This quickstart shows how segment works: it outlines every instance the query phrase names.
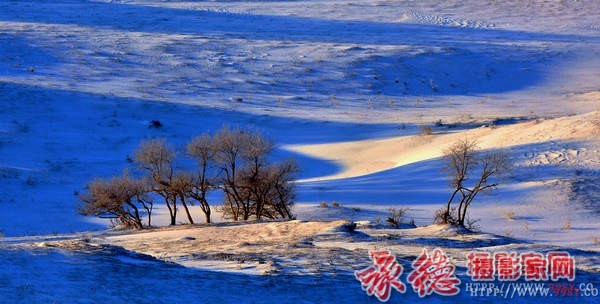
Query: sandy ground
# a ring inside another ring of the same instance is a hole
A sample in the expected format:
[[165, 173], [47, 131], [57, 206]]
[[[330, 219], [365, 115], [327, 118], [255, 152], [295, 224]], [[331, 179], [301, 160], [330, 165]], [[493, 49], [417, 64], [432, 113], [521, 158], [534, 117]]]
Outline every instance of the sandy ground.
[[[415, 228], [393, 229], [366, 221], [354, 223], [346, 221], [296, 221], [264, 222], [171, 227], [159, 228], [138, 232], [125, 231], [105, 232], [94, 235], [75, 235], [63, 240], [41, 240], [11, 243], [8, 239], [0, 242], [3, 248], [11, 247], [60, 248], [92, 254], [127, 255], [143, 260], [148, 258], [196, 269], [257, 275], [321, 275], [349, 274], [369, 264], [367, 251], [378, 248], [389, 248], [402, 263], [410, 263], [424, 249], [442, 248], [451, 258], [453, 263], [460, 268], [466, 267], [466, 255], [471, 251], [513, 251], [521, 253], [529, 251], [546, 252], [553, 250], [567, 250], [561, 247], [536, 244], [508, 237], [478, 232], [472, 232], [443, 225], [433, 225]], [[568, 249], [577, 261], [577, 270], [586, 273], [600, 273], [600, 257], [594, 252]], [[464, 275], [462, 268], [458, 273]]]
[[[501, 126], [496, 126], [491, 123], [478, 128], [451, 132], [445, 127], [431, 135], [422, 135], [406, 136], [383, 139], [311, 145], [296, 145], [284, 147], [289, 150], [304, 154], [309, 156], [333, 161], [344, 168], [334, 175], [304, 180], [300, 182], [349, 178], [370, 174], [417, 162], [441, 157], [446, 149], [459, 140], [466, 139], [477, 142], [478, 148], [486, 150], [508, 148], [516, 146], [557, 141], [578, 141], [583, 142], [583, 146], [577, 150], [569, 150], [549, 157], [546, 163], [558, 163], [571, 160], [576, 161], [583, 165], [600, 166], [600, 151], [596, 149], [600, 143], [600, 111], [594, 111], [586, 114], [542, 120], [538, 120]], [[539, 158], [540, 163], [545, 161]], [[584, 153], [590, 149], [590, 153]]]
[[[121, 246], [126, 249], [145, 254], [168, 261], [176, 262], [189, 267], [227, 269], [266, 274], [276, 271], [279, 267], [275, 264], [279, 257], [291, 259], [293, 255], [302, 254], [303, 248], [297, 244], [305, 242], [314, 236], [347, 224], [342, 221], [326, 222], [308, 222], [293, 221], [289, 222], [259, 223], [255, 224], [223, 224], [199, 228], [191, 227], [171, 229], [108, 237], [104, 240], [112, 245]], [[230, 262], [223, 263], [223, 259]]]

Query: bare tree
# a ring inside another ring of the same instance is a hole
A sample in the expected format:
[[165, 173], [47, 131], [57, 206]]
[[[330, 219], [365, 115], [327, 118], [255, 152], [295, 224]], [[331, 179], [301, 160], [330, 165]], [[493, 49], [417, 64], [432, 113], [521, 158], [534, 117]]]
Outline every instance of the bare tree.
[[296, 174], [300, 171], [297, 162], [290, 160], [277, 164], [269, 165], [265, 171], [264, 181], [262, 187], [266, 194], [264, 197], [264, 203], [261, 210], [257, 210], [257, 218], [264, 216], [271, 219], [280, 218], [286, 218], [290, 219], [294, 218], [291, 212], [295, 197], [295, 186], [294, 182]]
[[242, 186], [242, 178], [244, 175], [244, 150], [247, 149], [249, 139], [247, 133], [238, 129], [230, 129], [226, 127], [219, 131], [214, 135], [215, 145], [215, 159], [219, 167], [221, 175], [220, 174], [219, 183], [225, 194], [223, 208], [223, 212], [235, 221], [240, 219], [247, 220], [249, 216], [249, 195]]
[[[465, 139], [457, 142], [446, 151], [444, 157], [448, 163], [446, 168], [451, 177], [451, 184], [453, 191], [449, 199], [443, 212], [439, 212], [436, 216], [440, 222], [465, 227], [465, 222], [468, 208], [476, 197], [481, 193], [486, 193], [496, 188], [499, 184], [499, 177], [509, 169], [508, 159], [505, 153], [499, 152], [479, 153], [476, 142]], [[468, 185], [472, 175], [475, 181]], [[456, 207], [452, 207], [452, 202], [458, 201]], [[479, 170], [479, 174], [475, 172]]]
[[134, 180], [136, 184], [138, 194], [136, 196], [137, 200], [145, 211], [147, 218], [147, 227], [152, 227], [151, 221], [152, 217], [152, 213], [154, 204], [152, 200], [149, 195], [151, 191], [151, 184], [147, 178], [140, 179]]
[[214, 164], [215, 160], [215, 149], [216, 151], [215, 141], [213, 137], [207, 134], [202, 134], [191, 141], [187, 146], [188, 155], [197, 161], [198, 171], [193, 181], [193, 186], [189, 196], [198, 202], [204, 214], [207, 223], [211, 223], [211, 210], [210, 205], [207, 200], [207, 193], [214, 188], [215, 180]]
[[115, 177], [109, 180], [97, 179], [89, 183], [86, 187], [86, 192], [79, 197], [84, 204], [80, 206], [79, 212], [84, 215], [93, 215], [108, 218], [114, 218], [120, 223], [128, 227], [139, 229], [143, 228], [141, 217], [145, 210], [148, 217], [148, 226], [151, 226], [151, 216], [153, 204], [151, 200], [147, 197], [148, 185], [142, 180], [134, 179], [129, 177], [126, 172], [123, 176]]
[[177, 193], [170, 188], [174, 178], [173, 162], [175, 155], [174, 150], [167, 144], [165, 139], [150, 139], [152, 140], [143, 141], [134, 154], [135, 161], [139, 167], [143, 169], [148, 173], [152, 191], [163, 198], [169, 211], [170, 217], [170, 225], [176, 225], [177, 207], [177, 201], [178, 197]]
[[236, 220], [249, 220], [252, 215], [258, 219], [263, 217], [272, 218], [291, 218], [290, 206], [292, 205], [294, 196], [294, 187], [293, 180], [299, 166], [294, 162], [287, 162], [279, 164], [271, 164], [268, 159], [273, 146], [271, 141], [258, 132], [224, 128], [215, 134], [214, 139], [215, 148], [214, 157], [216, 163], [220, 170], [220, 175], [218, 183], [225, 193], [225, 197], [222, 209], [225, 216]]
[[477, 146], [475, 142], [466, 139], [458, 141], [445, 151], [444, 157], [447, 161], [446, 169], [451, 177], [450, 183], [453, 188], [453, 192], [447, 202], [445, 212], [441, 213], [441, 223], [448, 224], [456, 224], [457, 216], [453, 216], [451, 206], [457, 194], [463, 193], [464, 183], [468, 177], [468, 175], [471, 171], [473, 166], [475, 166], [477, 161], [475, 157]]
[[[187, 219], [190, 224], [194, 224], [194, 222], [190, 212], [187, 204], [191, 194], [194, 189], [194, 179], [190, 173], [184, 172], [177, 172], [174, 176], [168, 190], [172, 192], [172, 195], [178, 198], [186, 214]], [[192, 204], [190, 200], [190, 204]]]
[[244, 204], [243, 215], [245, 221], [252, 213], [259, 220], [262, 218], [265, 205], [268, 197], [273, 179], [273, 172], [267, 168], [268, 162], [267, 158], [272, 149], [272, 142], [258, 133], [248, 133], [244, 139], [245, 145], [242, 156], [246, 163], [243, 173], [243, 179], [242, 188], [246, 195], [247, 200]]

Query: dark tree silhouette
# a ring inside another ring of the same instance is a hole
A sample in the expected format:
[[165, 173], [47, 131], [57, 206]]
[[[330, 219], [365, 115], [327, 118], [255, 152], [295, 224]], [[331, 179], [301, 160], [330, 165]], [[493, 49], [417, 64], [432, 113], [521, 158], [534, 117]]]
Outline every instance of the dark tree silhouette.
[[[446, 224], [452, 224], [458, 226], [465, 227], [465, 222], [468, 208], [480, 193], [486, 193], [497, 188], [500, 182], [499, 177], [509, 170], [509, 164], [506, 154], [502, 152], [493, 152], [483, 153], [479, 152], [476, 142], [465, 139], [457, 142], [446, 151], [444, 157], [447, 161], [446, 169], [451, 178], [452, 193], [446, 204], [445, 209], [436, 214], [436, 221]], [[456, 206], [451, 206], [454, 201]]]
[[216, 148], [214, 138], [207, 134], [202, 134], [191, 141], [187, 146], [188, 155], [197, 161], [197, 172], [193, 180], [193, 185], [189, 195], [193, 200], [197, 201], [204, 214], [207, 223], [211, 223], [211, 209], [207, 197], [208, 192], [214, 189], [216, 181], [215, 162], [215, 150]]
[[163, 198], [169, 211], [170, 217], [170, 225], [176, 225], [177, 207], [177, 201], [178, 197], [176, 192], [171, 189], [171, 185], [174, 179], [173, 164], [175, 153], [173, 149], [167, 144], [165, 139], [150, 139], [152, 140], [143, 141], [134, 154], [135, 161], [138, 166], [147, 172], [152, 191]]
[[151, 227], [151, 217], [153, 205], [152, 201], [147, 196], [149, 189], [148, 185], [145, 181], [129, 177], [126, 172], [123, 176], [115, 177], [109, 180], [97, 179], [89, 183], [86, 187], [86, 192], [79, 197], [84, 204], [80, 206], [79, 211], [82, 215], [93, 215], [103, 217], [114, 218], [120, 223], [128, 227], [139, 229], [143, 228], [141, 216], [145, 212], [148, 218], [147, 226]]

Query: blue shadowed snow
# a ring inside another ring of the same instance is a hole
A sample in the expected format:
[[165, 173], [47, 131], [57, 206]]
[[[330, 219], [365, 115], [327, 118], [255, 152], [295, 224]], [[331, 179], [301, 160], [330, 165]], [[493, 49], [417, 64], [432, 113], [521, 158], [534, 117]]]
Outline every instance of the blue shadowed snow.
[[[15, 4], [8, 2], [3, 8], [0, 20], [9, 21], [32, 22], [75, 25], [124, 30], [164, 33], [213, 35], [228, 35], [233, 38], [300, 41], [332, 42], [370, 44], [411, 44], [440, 46], [449, 43], [456, 45], [479, 43], [501, 43], [509, 41], [536, 41], [575, 42], [585, 39], [591, 42], [600, 43], [600, 37], [526, 32], [496, 29], [492, 30], [466, 28], [444, 27], [432, 25], [337, 20], [289, 16], [238, 14], [225, 12], [201, 11], [127, 4], [85, 1], [62, 1], [56, 2], [36, 1]], [[26, 9], [27, 5], [32, 9], [25, 14], [14, 13], [14, 10]], [[85, 17], [82, 12], [88, 13]]]
[[[86, 218], [77, 215], [78, 193], [83, 190], [86, 183], [96, 177], [107, 177], [120, 174], [125, 167], [132, 165], [127, 159], [142, 140], [152, 137], [166, 137], [183, 155], [186, 143], [194, 136], [219, 129], [224, 125], [255, 128], [263, 131], [278, 144], [329, 142], [399, 135], [403, 132], [414, 132], [414, 126], [401, 131], [395, 125], [325, 122], [316, 120], [283, 118], [247, 114], [231, 111], [108, 96], [32, 87], [0, 82], [0, 176], [4, 185], [0, 189], [0, 205], [4, 209], [0, 214], [0, 231], [7, 235], [23, 235], [73, 232], [105, 227], [88, 222]], [[340, 168], [329, 162], [277, 150], [274, 157], [278, 159], [295, 158], [301, 163], [301, 177], [315, 177], [334, 173]], [[158, 129], [149, 127], [151, 120], [159, 120], [164, 127]]]
[[[315, 276], [282, 275], [278, 276], [259, 276], [216, 272], [188, 269], [154, 260], [136, 259], [120, 255], [95, 255], [42, 249], [31, 251], [0, 249], [0, 302], [5, 303], [149, 303], [200, 303], [204, 302], [215, 303], [380, 303], [373, 297], [369, 297], [361, 290], [359, 282], [350, 274]], [[465, 284], [470, 281], [464, 276], [464, 269], [458, 269], [457, 273], [462, 282], [459, 295], [450, 297], [431, 295], [426, 298], [428, 303], [454, 303], [458, 301], [471, 301], [476, 299], [478, 303], [537, 303], [541, 297], [516, 297], [512, 299], [491, 296], [473, 298], [465, 289]], [[411, 265], [405, 265], [405, 270], [400, 279], [408, 286], [406, 293], [402, 294], [393, 291], [390, 303], [418, 301], [418, 295], [413, 292], [406, 279]], [[598, 287], [597, 276], [579, 271], [575, 283], [591, 283]], [[554, 297], [552, 303], [572, 303], [572, 297], [558, 298]], [[577, 303], [595, 303], [595, 298], [579, 297]]]

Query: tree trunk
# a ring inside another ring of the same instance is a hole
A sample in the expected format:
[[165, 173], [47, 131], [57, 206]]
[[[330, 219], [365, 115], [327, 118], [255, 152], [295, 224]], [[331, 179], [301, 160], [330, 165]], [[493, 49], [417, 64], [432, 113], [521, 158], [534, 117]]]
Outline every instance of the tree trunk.
[[204, 198], [202, 204], [206, 220], [206, 223], [211, 223], [211, 212], [210, 205], [206, 201]]
[[182, 195], [181, 194], [180, 198], [182, 206], [183, 206], [186, 213], [187, 218], [190, 224], [194, 224], [194, 222], [192, 218], [186, 203], [185, 201], [185, 197]]
[[[170, 215], [171, 217], [171, 221], [170, 225], [176, 225], [177, 208], [176, 203], [176, 198], [173, 198], [172, 201], [172, 206], [168, 209], [171, 210], [172, 208], [172, 211]], [[169, 204], [169, 202], [166, 203]]]
[[205, 212], [206, 223], [210, 223], [209, 224], [211, 223], [211, 219], [210, 212], [206, 213]]
[[442, 224], [448, 224], [448, 220], [450, 215], [450, 210], [452, 201], [453, 201], [455, 196], [459, 191], [461, 189], [456, 189], [451, 196], [447, 203], [447, 207], [442, 219]]
[[146, 211], [148, 215], [147, 226], [150, 227], [151, 227], [151, 215], [152, 211], [151, 208], [144, 204], [143, 206]]

